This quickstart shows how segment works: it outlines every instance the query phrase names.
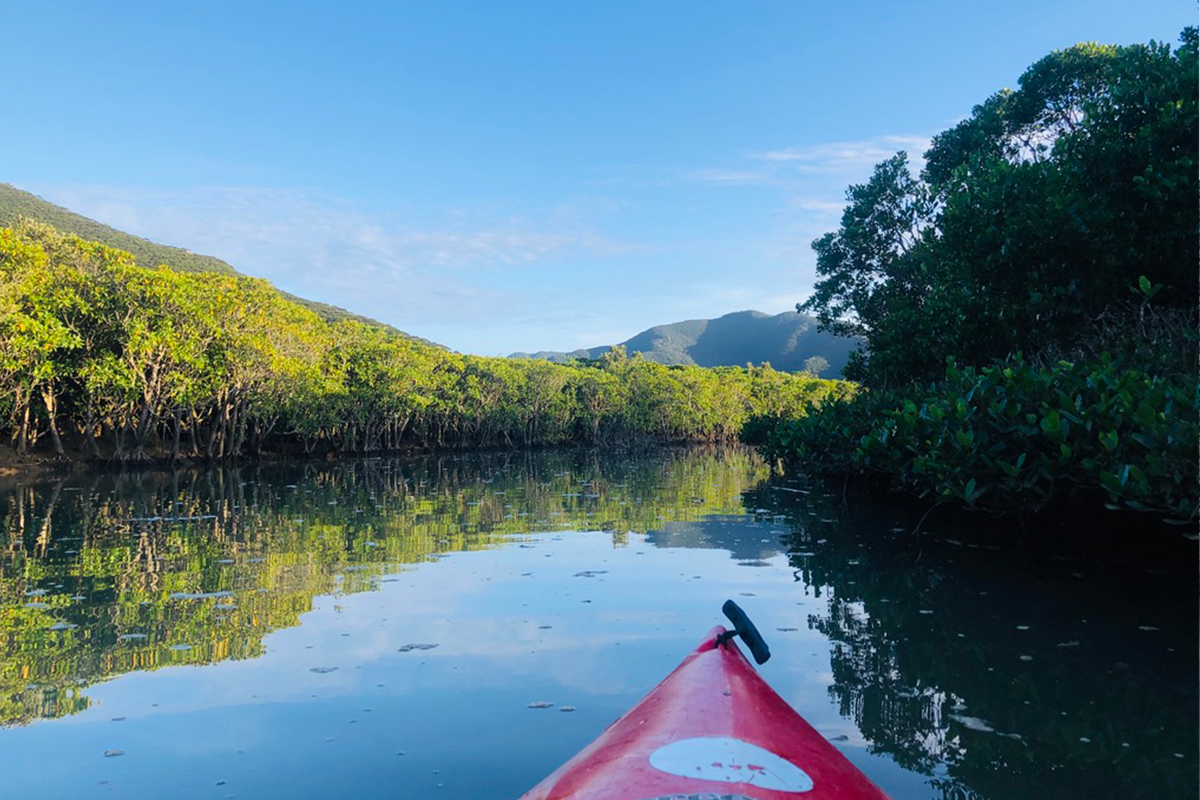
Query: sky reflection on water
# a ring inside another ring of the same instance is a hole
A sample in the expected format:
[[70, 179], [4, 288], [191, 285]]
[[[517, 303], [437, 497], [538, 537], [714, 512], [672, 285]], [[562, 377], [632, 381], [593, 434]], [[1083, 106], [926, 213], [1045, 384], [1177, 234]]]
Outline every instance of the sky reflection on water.
[[0, 768], [14, 797], [196, 797], [514, 798], [583, 746], [663, 677], [720, 618], [720, 603], [732, 596], [756, 619], [775, 655], [760, 671], [781, 694], [894, 797], [1023, 797], [1038, 783], [1053, 796], [1185, 796], [1195, 785], [1195, 618], [1175, 580], [1125, 565], [1073, 564], [981, 549], [964, 536], [915, 546], [884, 510], [853, 515], [817, 487], [768, 479], [761, 464], [744, 452], [670, 451], [650, 458], [604, 459], [578, 454], [284, 466], [188, 476], [88, 477], [15, 488], [4, 500], [10, 546], [0, 563], [0, 688], [8, 729], [0, 729]]

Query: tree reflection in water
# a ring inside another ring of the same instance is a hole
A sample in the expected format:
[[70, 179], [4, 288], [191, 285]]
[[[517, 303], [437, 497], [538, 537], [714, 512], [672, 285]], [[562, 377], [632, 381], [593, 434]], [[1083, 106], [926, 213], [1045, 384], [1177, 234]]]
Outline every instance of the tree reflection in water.
[[684, 521], [707, 514], [742, 514], [741, 493], [768, 473], [755, 455], [740, 449], [663, 450], [646, 457], [602, 455], [587, 451], [317, 462], [169, 472], [94, 473], [51, 481], [9, 481], [0, 494], [0, 726], [76, 713], [88, 707], [86, 686], [135, 670], [253, 658], [263, 653], [263, 637], [272, 630], [296, 625], [318, 595], [357, 592], [375, 587], [382, 576], [447, 553], [491, 547], [537, 530], [610, 530], [618, 541], [630, 531], [645, 532], [665, 519]]
[[[634, 530], [652, 547], [725, 550], [741, 565], [791, 563], [799, 592], [821, 598], [807, 623], [830, 641], [829, 696], [874, 751], [928, 778], [933, 793], [945, 798], [1188, 797], [1197, 796], [1197, 631], [1193, 542], [1165, 556], [1119, 554], [1099, 556], [1091, 543], [1075, 552], [1013, 542], [1013, 531], [972, 518], [933, 517], [937, 529], [917, 537], [911, 533], [924, 509], [887, 508], [792, 478], [768, 480], [767, 468], [751, 454], [737, 449], [665, 451], [639, 458], [583, 452], [263, 464], [232, 469], [85, 474], [60, 480], [10, 481], [0, 489], [0, 723], [10, 726], [87, 709], [87, 686], [134, 671], [256, 657], [269, 631], [296, 625], [318, 596], [365, 591], [403, 570], [453, 552], [497, 547], [551, 530], [608, 530], [616, 547]], [[1023, 542], [1050, 539], [1047, 531], [1025, 529]], [[794, 676], [810, 687], [815, 675]]]
[[[844, 715], [852, 718], [873, 751], [887, 754], [904, 767], [929, 775], [944, 798], [1103, 797], [1197, 797], [1197, 623], [1195, 612], [1195, 545], [1168, 530], [1168, 549], [1133, 561], [1128, 553], [1105, 559], [1016, 544], [1012, 528], [967, 517], [948, 522], [933, 534], [912, 535], [921, 512], [908, 516], [861, 501], [844, 502], [840, 491], [812, 485], [803, 494], [762, 486], [746, 499], [788, 519], [793, 530], [789, 557], [797, 579], [828, 600], [827, 610], [809, 617], [809, 625], [830, 639], [833, 682], [829, 690]], [[1025, 530], [1025, 538], [1041, 539], [1044, 532]]]

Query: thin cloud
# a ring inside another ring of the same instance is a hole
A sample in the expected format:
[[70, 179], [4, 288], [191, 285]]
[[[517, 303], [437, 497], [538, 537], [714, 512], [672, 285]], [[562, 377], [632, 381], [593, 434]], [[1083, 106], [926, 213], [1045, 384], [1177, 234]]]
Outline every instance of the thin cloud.
[[756, 156], [759, 160], [778, 165], [786, 165], [801, 171], [827, 173], [838, 173], [870, 167], [892, 156], [898, 151], [903, 150], [907, 152], [914, 163], [919, 162], [931, 143], [930, 137], [902, 135], [888, 135], [862, 141], [824, 143], [819, 145], [771, 150]]
[[539, 220], [466, 209], [424, 213], [426, 217], [369, 214], [347, 200], [316, 192], [265, 187], [215, 186], [170, 190], [96, 186], [64, 186], [41, 192], [46, 198], [105, 223], [146, 238], [222, 258], [244, 273], [266, 278], [287, 291], [351, 309], [410, 330], [428, 323], [453, 322], [471, 327], [491, 324], [529, 303], [520, 291], [503, 286], [506, 271], [545, 268], [559, 261], [601, 257], [636, 251], [638, 247], [599, 236], [568, 210], [557, 209]]
[[687, 180], [705, 183], [722, 184], [749, 184], [766, 182], [771, 179], [770, 172], [713, 168], [702, 168], [687, 172], [684, 176]]
[[788, 205], [789, 210], [798, 210], [814, 212], [824, 215], [836, 216], [841, 214], [845, 207], [845, 201], [837, 201], [814, 197], [797, 197], [789, 200]]

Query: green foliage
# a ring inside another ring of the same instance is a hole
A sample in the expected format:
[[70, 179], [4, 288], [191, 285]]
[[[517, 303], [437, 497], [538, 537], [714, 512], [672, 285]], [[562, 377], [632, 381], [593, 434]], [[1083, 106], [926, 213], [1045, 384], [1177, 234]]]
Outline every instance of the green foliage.
[[[1150, 511], [1178, 520], [1194, 518], [1197, 508], [1197, 245], [1200, 215], [1197, 30], [1188, 28], [1176, 50], [1160, 43], [1122, 47], [1085, 44], [1049, 54], [1021, 75], [1019, 89], [997, 92], [962, 122], [934, 138], [921, 176], [913, 177], [904, 152], [878, 165], [868, 183], [850, 188], [841, 227], [814, 242], [820, 279], [802, 310], [814, 310], [824, 328], [865, 340], [843, 373], [872, 389], [807, 417], [761, 421], [749, 432], [776, 453], [826, 471], [883, 476], [888, 483], [932, 499], [1000, 510], [1036, 510], [1063, 497], [1094, 498], [1110, 506]], [[937, 377], [949, 357], [944, 380], [929, 386]]]
[[224, 459], [250, 453], [376, 452], [408, 447], [511, 447], [564, 443], [629, 444], [647, 441], [729, 441], [752, 414], [781, 413], [840, 390], [840, 383], [759, 368], [669, 367], [617, 350], [596, 362], [571, 365], [459, 355], [352, 319], [329, 322], [281, 297], [267, 282], [238, 276], [138, 268], [129, 254], [25, 220], [16, 229], [0, 229], [0, 397], [9, 397], [0, 426], [23, 453], [49, 432], [56, 453], [64, 453], [63, 435], [95, 456], [136, 461], [154, 457]]
[[869, 391], [844, 402], [827, 404], [818, 415], [781, 420], [761, 433], [769, 452], [820, 471], [882, 477], [892, 485], [928, 498], [999, 510], [1038, 510], [1055, 499], [1093, 497], [1112, 507], [1154, 512], [1178, 520], [1193, 519], [1199, 503], [1196, 446], [1199, 436], [1196, 388], [1187, 381], [1153, 376], [1105, 357], [1090, 364], [1063, 362], [1047, 367], [1034, 366], [1016, 358], [981, 369], [948, 364], [944, 381], [917, 392]]
[[935, 137], [920, 178], [912, 177], [903, 152], [879, 165], [868, 183], [850, 188], [841, 227], [814, 242], [820, 279], [802, 310], [814, 310], [825, 329], [865, 336], [866, 346], [844, 374], [877, 387], [936, 377], [945, 354], [978, 366], [1020, 351], [1033, 355], [1064, 347], [1086, 333], [1146, 276], [1159, 307], [1194, 310], [1197, 296], [1197, 221], [1200, 216], [1197, 39], [1195, 28], [1187, 29], [1177, 49], [1158, 43], [1122, 47], [1085, 44], [1047, 55], [1024, 72], [1018, 90], [997, 92], [957, 126]]
[[[10, 185], [0, 183], [0, 226], [17, 227], [25, 220], [41, 223], [67, 234], [73, 234], [83, 240], [101, 243], [129, 254], [137, 265], [150, 268], [165, 264], [180, 272], [214, 273], [230, 276], [240, 276], [236, 269], [221, 259], [194, 253], [182, 248], [163, 245], [121, 231], [70, 211]], [[352, 320], [407, 336], [402, 332], [374, 320], [328, 304], [308, 300], [280, 291], [282, 297], [311, 311], [327, 321]]]

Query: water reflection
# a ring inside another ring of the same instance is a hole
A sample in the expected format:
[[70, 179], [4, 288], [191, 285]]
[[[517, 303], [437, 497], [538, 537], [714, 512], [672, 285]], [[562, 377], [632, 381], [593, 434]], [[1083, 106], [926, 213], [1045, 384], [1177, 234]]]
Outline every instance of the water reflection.
[[[269, 464], [237, 469], [105, 474], [0, 484], [0, 767], [14, 793], [67, 798], [98, 782], [122, 796], [315, 796], [480, 798], [517, 796], [577, 750], [661, 678], [719, 617], [720, 601], [734, 596], [752, 613], [776, 652], [763, 674], [811, 723], [896, 798], [1187, 797], [1197, 796], [1197, 629], [1194, 573], [1172, 565], [1018, 547], [974, 522], [946, 518], [931, 535], [911, 535], [922, 512], [872, 505], [814, 483], [769, 477], [763, 464], [744, 450], [678, 450], [634, 458], [578, 452]], [[1193, 543], [1173, 556], [1174, 564], [1196, 563]]]
[[1166, 530], [1168, 552], [1135, 562], [1129, 554], [1105, 559], [1014, 544], [1012, 526], [961, 517], [944, 522], [932, 535], [913, 536], [918, 517], [844, 499], [815, 485], [798, 496], [767, 485], [749, 498], [789, 520], [789, 555], [797, 580], [825, 594], [827, 606], [809, 617], [809, 625], [830, 639], [832, 680], [829, 690], [841, 713], [852, 718], [873, 751], [891, 756], [900, 766], [934, 777], [931, 786], [944, 798], [1059, 797], [1191, 797], [1197, 795], [1197, 619], [1194, 610], [1195, 577], [1193, 570], [1163, 567], [1173, 552], [1176, 566], [1194, 563], [1195, 545]]
[[10, 725], [75, 713], [89, 707], [85, 686], [126, 672], [258, 657], [265, 633], [297, 624], [317, 595], [357, 592], [378, 586], [379, 576], [450, 553], [491, 547], [532, 530], [609, 530], [618, 542], [630, 531], [645, 531], [668, 520], [689, 520], [713, 513], [741, 513], [740, 493], [766, 475], [762, 464], [744, 451], [680, 451], [641, 460], [581, 453], [352, 461], [173, 472], [97, 473], [83, 478], [13, 485], [0, 494], [0, 512], [6, 545], [0, 556], [0, 725]]

